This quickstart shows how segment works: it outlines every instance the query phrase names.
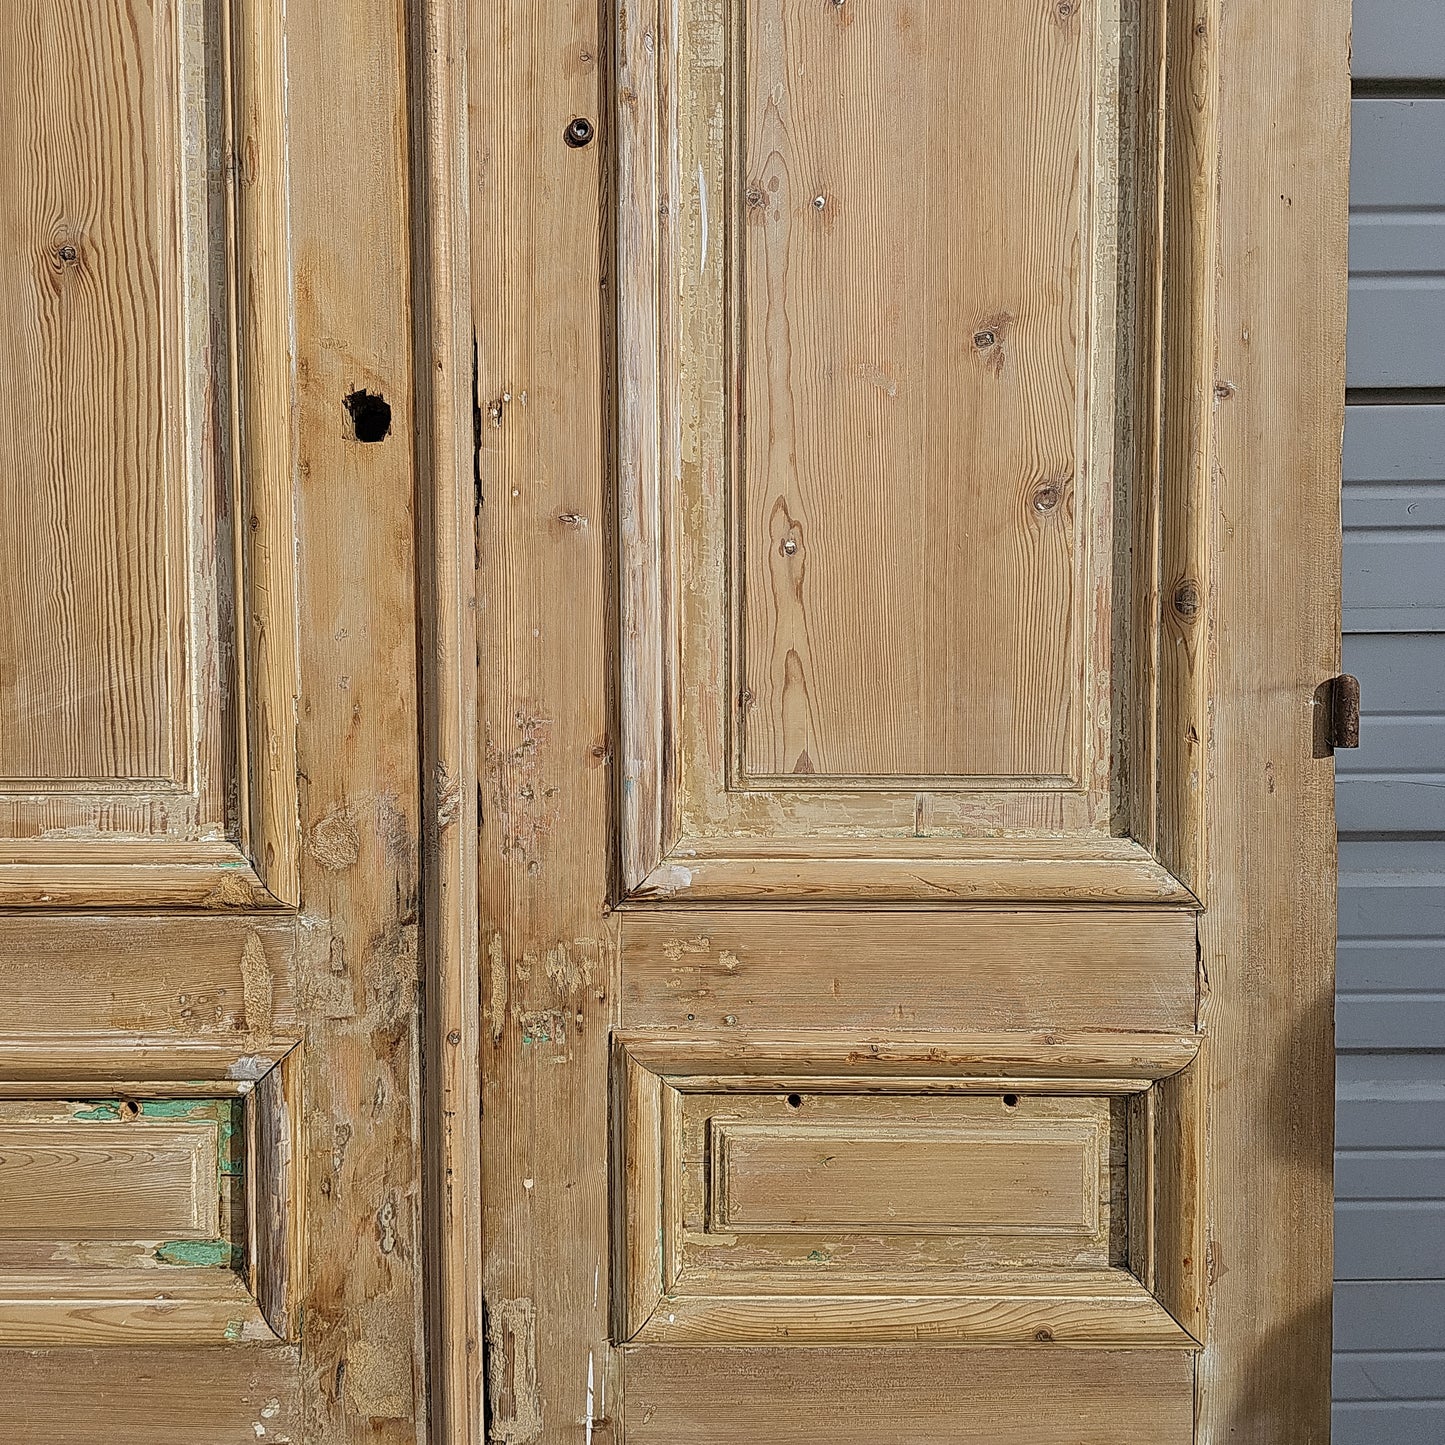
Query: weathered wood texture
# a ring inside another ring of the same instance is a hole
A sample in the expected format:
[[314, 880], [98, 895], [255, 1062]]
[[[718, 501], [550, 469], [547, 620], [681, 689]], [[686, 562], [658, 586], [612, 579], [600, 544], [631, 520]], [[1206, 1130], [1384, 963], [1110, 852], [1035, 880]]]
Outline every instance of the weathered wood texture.
[[1336, 864], [1330, 757], [1309, 745], [1321, 682], [1338, 670], [1340, 440], [1343, 422], [1349, 8], [1344, 2], [1276, 4], [1206, 8], [1191, 54], [1216, 54], [1219, 80], [1218, 400], [1211, 441], [1219, 524], [1210, 606], [1215, 618], [1212, 698], [1215, 757], [1207, 785], [1209, 907], [1201, 919], [1201, 962], [1209, 983], [1204, 1005], [1205, 1198], [1208, 1227], [1208, 1343], [1198, 1375], [1201, 1438], [1308, 1445], [1329, 1440], [1333, 1034], [1332, 1003]]
[[[603, 362], [602, 255], [610, 243], [604, 219], [606, 136], [601, 109], [609, 58], [596, 5], [574, 0], [545, 7], [509, 2], [471, 7], [469, 80], [473, 134], [473, 297], [476, 353], [481, 789], [480, 908], [483, 968], [481, 1185], [487, 1248], [483, 1275], [488, 1327], [488, 1414], [491, 1439], [502, 1441], [610, 1440], [619, 1393], [608, 1341], [608, 1033], [614, 1008], [612, 927], [607, 910], [611, 865], [611, 747], [607, 675], [609, 495], [605, 482], [604, 405], [612, 375]], [[604, 138], [577, 149], [563, 135], [577, 116], [601, 126]]]
[[[311, 1000], [301, 1092], [304, 1168], [301, 1209], [307, 1226], [302, 1364], [310, 1440], [413, 1442], [422, 1434], [425, 1409], [421, 1280], [418, 1015], [419, 792], [413, 369], [406, 5], [358, 1], [291, 12], [288, 54], [293, 76], [327, 77], [325, 85], [292, 83], [288, 100], [297, 351], [299, 656], [298, 756], [301, 774], [302, 995]], [[381, 440], [361, 441], [345, 403], [360, 390], [390, 405], [390, 430]]]
[[[10, 401], [0, 425], [6, 508], [0, 735], [0, 890], [7, 1003], [0, 1013], [0, 1087], [7, 1119], [72, 1110], [49, 1146], [26, 1135], [11, 1228], [30, 1233], [54, 1175], [53, 1240], [9, 1239], [0, 1291], [0, 1338], [40, 1346], [111, 1345], [109, 1358], [67, 1349], [7, 1360], [7, 1378], [24, 1395], [7, 1428], [22, 1439], [417, 1441], [426, 1427], [420, 1247], [418, 485], [414, 436], [409, 6], [362, 3], [281, 9], [252, 0], [110, 0], [78, 10], [27, 0], [0, 18], [0, 186], [8, 318], [0, 356]], [[183, 1190], [180, 1158], [143, 1135], [168, 1110], [186, 1122], [212, 1098], [231, 1111], [245, 1094], [245, 1169], [205, 1204], [200, 1183]], [[363, 392], [389, 408], [389, 424], [365, 435], [347, 401]], [[63, 1100], [112, 1101], [119, 1124], [90, 1120]], [[109, 1149], [66, 1130], [114, 1128]]]

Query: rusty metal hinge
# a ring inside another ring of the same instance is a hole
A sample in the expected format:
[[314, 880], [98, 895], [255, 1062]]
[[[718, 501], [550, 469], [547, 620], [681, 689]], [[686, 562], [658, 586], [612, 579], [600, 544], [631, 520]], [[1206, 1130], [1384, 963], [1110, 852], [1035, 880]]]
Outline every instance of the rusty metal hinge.
[[1334, 749], [1357, 749], [1360, 745], [1361, 688], [1358, 678], [1348, 674], [1341, 674], [1330, 681], [1328, 689], [1328, 743]]

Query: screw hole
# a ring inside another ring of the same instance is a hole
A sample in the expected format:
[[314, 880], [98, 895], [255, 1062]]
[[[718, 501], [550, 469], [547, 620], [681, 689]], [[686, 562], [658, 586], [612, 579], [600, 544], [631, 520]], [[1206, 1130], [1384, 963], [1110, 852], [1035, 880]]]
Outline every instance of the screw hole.
[[1003, 1095], [1002, 1101], [1005, 1107], [1011, 1109], [1017, 1107], [1019, 1102], [1019, 1096], [1012, 1093]]
[[584, 117], [575, 117], [568, 125], [564, 133], [565, 143], [570, 147], [576, 149], [585, 147], [590, 144], [595, 135], [594, 127], [591, 121]]
[[382, 395], [358, 389], [346, 397], [344, 403], [352, 419], [354, 435], [358, 441], [369, 444], [381, 442], [391, 432], [392, 408]]
[[801, 1109], [803, 1101], [801, 1095], [793, 1093], [787, 1096], [786, 1102], [789, 1108], [796, 1109]]
[[122, 1118], [133, 1119], [139, 1116], [141, 1112], [141, 1106], [135, 1100], [125, 1100], [120, 1103], [118, 1111]]

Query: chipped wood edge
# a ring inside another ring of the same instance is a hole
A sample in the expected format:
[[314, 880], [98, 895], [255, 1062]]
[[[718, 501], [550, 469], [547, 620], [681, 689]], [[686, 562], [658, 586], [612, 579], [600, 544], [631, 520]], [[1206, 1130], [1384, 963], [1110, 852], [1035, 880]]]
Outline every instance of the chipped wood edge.
[[130, 844], [108, 842], [94, 845], [66, 845], [62, 852], [53, 845], [0, 847], [0, 908], [24, 908], [28, 910], [184, 907], [210, 911], [283, 910], [290, 906], [272, 890], [247, 856], [233, 844], [147, 844], [139, 857]]
[[21, 1036], [7, 1033], [0, 1041], [0, 1097], [83, 1098], [97, 1092], [132, 1098], [238, 1096], [246, 1094], [296, 1046], [296, 1038], [257, 1038], [248, 1034], [213, 1040], [178, 1040], [172, 1035], [103, 1034], [89, 1035], [35, 1033]]
[[470, 187], [467, 92], [468, 6], [461, 0], [425, 0], [415, 8], [412, 45], [414, 214], [428, 222], [414, 228], [417, 310], [416, 367], [419, 537], [432, 543], [419, 549], [424, 599], [422, 610], [424, 927], [426, 1087], [423, 1135], [430, 1428], [450, 1445], [469, 1445], [482, 1437], [485, 1390], [480, 1178], [481, 1014], [478, 929], [478, 820], [475, 509], [477, 505], [470, 277]]

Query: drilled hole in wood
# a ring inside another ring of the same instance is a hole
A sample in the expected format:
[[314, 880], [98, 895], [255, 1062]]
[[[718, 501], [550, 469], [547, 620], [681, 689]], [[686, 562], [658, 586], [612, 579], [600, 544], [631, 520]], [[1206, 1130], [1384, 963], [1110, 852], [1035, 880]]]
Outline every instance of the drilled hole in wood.
[[1019, 1101], [1019, 1096], [1011, 1093], [1003, 1095], [1002, 1102], [1006, 1108], [1017, 1108]]
[[786, 1101], [789, 1108], [796, 1109], [800, 1109], [803, 1103], [802, 1096], [796, 1093], [788, 1095]]
[[351, 417], [355, 436], [358, 441], [369, 444], [381, 442], [390, 432], [392, 417], [391, 405], [381, 395], [363, 390], [357, 390], [346, 397], [344, 403]]
[[118, 1112], [120, 1117], [130, 1119], [138, 1117], [141, 1112], [141, 1107], [138, 1102], [131, 1100], [123, 1100], [119, 1105]]

